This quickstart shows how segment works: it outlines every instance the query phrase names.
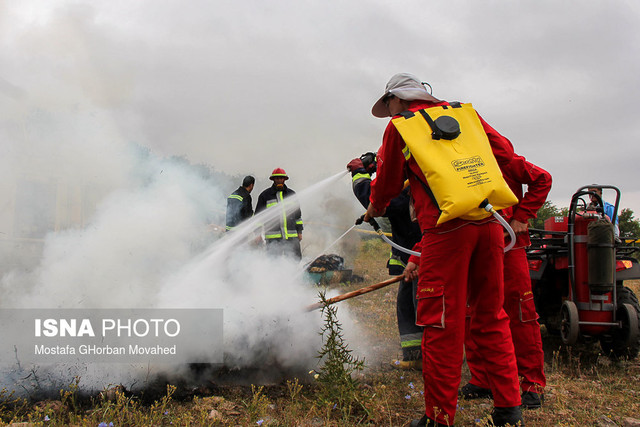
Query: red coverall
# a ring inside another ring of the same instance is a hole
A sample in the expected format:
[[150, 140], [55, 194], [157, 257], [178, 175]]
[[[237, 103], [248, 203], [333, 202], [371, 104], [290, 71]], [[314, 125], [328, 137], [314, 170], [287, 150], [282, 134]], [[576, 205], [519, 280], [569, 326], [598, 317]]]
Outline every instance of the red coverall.
[[[370, 201], [374, 209], [381, 210], [402, 190], [405, 177], [409, 178], [415, 209], [423, 235], [420, 244], [423, 255], [410, 261], [419, 264], [417, 324], [425, 326], [422, 340], [424, 392], [427, 417], [443, 424], [453, 424], [456, 410], [457, 392], [461, 377], [467, 300], [474, 309], [474, 316], [470, 324], [470, 333], [475, 336], [479, 352], [493, 365], [489, 380], [496, 407], [513, 407], [521, 405], [516, 362], [509, 327], [509, 319], [503, 309], [503, 252], [504, 242], [502, 226], [490, 219], [474, 222], [455, 218], [436, 227], [439, 210], [427, 193], [426, 180], [418, 165], [410, 155], [406, 160], [403, 151], [407, 146], [391, 121], [385, 131], [382, 145], [378, 152], [377, 178], [372, 182]], [[513, 148], [510, 142], [480, 118], [498, 163], [502, 165], [509, 163], [513, 156]], [[435, 104], [422, 101], [411, 101], [409, 110], [413, 111], [447, 103], [443, 102]]]
[[[504, 283], [505, 291], [504, 308], [510, 319], [510, 328], [516, 355], [519, 376], [522, 390], [541, 393], [547, 383], [544, 373], [544, 356], [538, 319], [535, 308], [525, 248], [531, 244], [528, 233], [517, 234], [515, 247], [504, 255]], [[516, 220], [526, 224], [530, 218], [536, 218], [536, 212], [544, 203], [551, 188], [551, 174], [527, 161], [524, 157], [516, 155], [508, 165], [501, 167], [505, 179], [511, 189], [518, 198], [519, 204], [503, 212], [507, 214], [507, 221]], [[471, 384], [484, 388], [489, 389], [488, 373], [492, 370], [490, 362], [484, 360], [478, 349], [475, 336], [468, 332], [465, 341], [466, 359], [472, 375]], [[527, 191], [523, 196], [523, 185], [527, 185]]]

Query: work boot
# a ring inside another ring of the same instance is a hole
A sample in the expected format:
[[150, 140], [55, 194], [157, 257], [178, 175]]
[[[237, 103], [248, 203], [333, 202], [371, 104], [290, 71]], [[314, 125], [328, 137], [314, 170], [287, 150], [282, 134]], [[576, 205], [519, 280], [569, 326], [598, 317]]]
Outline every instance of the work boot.
[[491, 415], [493, 426], [498, 427], [513, 426], [524, 427], [524, 423], [520, 405], [515, 407], [494, 407]]
[[465, 398], [465, 399], [469, 400], [481, 398], [493, 398], [491, 390], [477, 386], [471, 383], [468, 383], [460, 389], [458, 393], [459, 397]]
[[410, 427], [447, 427], [446, 425], [438, 423], [425, 415], [419, 420], [412, 420], [410, 424]]
[[422, 371], [422, 359], [418, 359], [416, 360], [394, 360], [391, 362], [391, 366], [397, 369], [406, 370], [411, 370]]
[[526, 409], [535, 409], [540, 408], [543, 400], [544, 400], [544, 396], [532, 391], [524, 391], [521, 396], [522, 404], [521, 406]]

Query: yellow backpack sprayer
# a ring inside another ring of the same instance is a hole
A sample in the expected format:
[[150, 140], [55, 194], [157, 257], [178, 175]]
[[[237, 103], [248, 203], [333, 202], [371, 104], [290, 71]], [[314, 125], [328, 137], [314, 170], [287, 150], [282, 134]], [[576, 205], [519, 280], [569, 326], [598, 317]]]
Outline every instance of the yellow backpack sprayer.
[[[471, 105], [452, 102], [450, 104], [418, 110], [417, 112], [405, 111], [393, 118], [392, 122], [407, 145], [409, 156], [413, 156], [428, 182], [423, 183], [432, 195], [441, 212], [437, 225], [455, 218], [470, 220], [480, 220], [492, 215], [500, 222], [510, 235], [510, 244], [505, 248], [505, 252], [511, 249], [515, 243], [515, 234], [507, 222], [495, 211], [515, 205], [519, 201], [504, 180], [479, 117]], [[370, 222], [376, 232], [388, 243], [397, 249], [409, 254], [419, 256], [420, 254], [408, 248], [401, 247], [386, 237], [373, 218]], [[364, 216], [357, 220], [356, 225], [363, 222]]]
[[[515, 244], [515, 234], [507, 222], [496, 210], [507, 208], [516, 204], [518, 200], [505, 181], [492, 151], [490, 143], [478, 116], [471, 104], [454, 103], [418, 110], [417, 112], [405, 111], [393, 118], [392, 122], [406, 143], [408, 150], [408, 156], [413, 156], [428, 182], [423, 183], [433, 195], [434, 200], [441, 212], [437, 225], [455, 218], [476, 221], [484, 219], [491, 215], [503, 226], [510, 236], [510, 241], [503, 251], [509, 251]], [[419, 252], [400, 246], [385, 235], [376, 221], [372, 217], [369, 222], [380, 237], [393, 247], [411, 255], [420, 256]], [[364, 220], [364, 214], [354, 223], [359, 226]], [[352, 293], [348, 298], [362, 293]], [[329, 303], [336, 302], [347, 298], [341, 298]]]
[[407, 145], [410, 154], [418, 164], [441, 212], [437, 225], [455, 218], [470, 220], [482, 220], [493, 213], [486, 203], [490, 201], [497, 211], [515, 205], [519, 201], [504, 180], [479, 117], [471, 105], [453, 102], [448, 105], [439, 106], [423, 109], [416, 112], [406, 111], [391, 120]]

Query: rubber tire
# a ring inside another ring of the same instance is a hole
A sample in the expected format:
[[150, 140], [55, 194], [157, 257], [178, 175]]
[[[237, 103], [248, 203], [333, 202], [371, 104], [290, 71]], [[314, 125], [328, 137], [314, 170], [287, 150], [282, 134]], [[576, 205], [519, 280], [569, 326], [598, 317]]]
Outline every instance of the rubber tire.
[[622, 322], [622, 328], [615, 328], [610, 337], [606, 337], [601, 338], [600, 343], [604, 353], [614, 360], [623, 359], [633, 359], [637, 357], [640, 351], [640, 305], [636, 296], [630, 288], [620, 286], [617, 290], [618, 309], [615, 317]]
[[577, 342], [579, 335], [579, 316], [577, 307], [575, 303], [566, 299], [561, 306], [561, 318], [562, 318], [560, 330], [561, 339], [564, 344], [568, 346], [573, 346]]

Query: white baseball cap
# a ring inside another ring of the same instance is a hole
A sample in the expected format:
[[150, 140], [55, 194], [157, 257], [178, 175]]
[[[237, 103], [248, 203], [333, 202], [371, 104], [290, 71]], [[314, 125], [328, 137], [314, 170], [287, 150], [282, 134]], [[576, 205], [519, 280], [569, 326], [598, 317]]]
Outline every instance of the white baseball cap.
[[424, 83], [412, 74], [406, 73], [398, 73], [392, 77], [386, 85], [384, 94], [379, 98], [372, 108], [372, 114], [376, 117], [382, 118], [391, 116], [389, 109], [383, 100], [390, 94], [407, 101], [418, 100], [422, 100], [434, 102], [441, 102], [437, 98], [433, 97], [427, 90]]

